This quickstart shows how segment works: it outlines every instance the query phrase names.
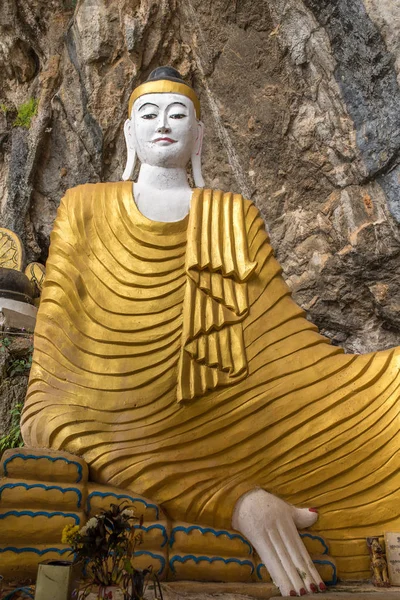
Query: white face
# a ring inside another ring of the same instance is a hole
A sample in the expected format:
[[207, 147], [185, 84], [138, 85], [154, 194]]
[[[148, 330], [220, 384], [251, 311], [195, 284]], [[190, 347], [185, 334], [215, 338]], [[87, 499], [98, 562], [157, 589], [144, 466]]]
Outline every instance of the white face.
[[127, 121], [126, 128], [127, 143], [132, 142], [141, 162], [153, 166], [159, 166], [173, 168], [183, 168], [188, 164], [200, 133], [200, 128], [197, 120], [193, 103], [190, 99], [183, 95], [170, 93], [155, 93], [142, 96], [136, 100], [133, 106], [131, 118]]

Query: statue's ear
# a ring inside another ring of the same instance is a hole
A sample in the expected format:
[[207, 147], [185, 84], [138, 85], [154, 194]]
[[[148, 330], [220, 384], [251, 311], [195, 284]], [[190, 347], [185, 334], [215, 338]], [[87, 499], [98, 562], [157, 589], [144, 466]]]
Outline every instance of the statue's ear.
[[191, 158], [193, 178], [196, 187], [203, 188], [205, 184], [202, 174], [201, 165], [201, 160], [202, 148], [204, 132], [204, 125], [201, 121], [197, 121], [197, 136]]
[[125, 181], [132, 179], [135, 166], [136, 162], [136, 151], [134, 141], [134, 137], [132, 123], [130, 119], [126, 119], [124, 127], [124, 134], [126, 142], [127, 152], [127, 160], [124, 172], [123, 171], [122, 179]]

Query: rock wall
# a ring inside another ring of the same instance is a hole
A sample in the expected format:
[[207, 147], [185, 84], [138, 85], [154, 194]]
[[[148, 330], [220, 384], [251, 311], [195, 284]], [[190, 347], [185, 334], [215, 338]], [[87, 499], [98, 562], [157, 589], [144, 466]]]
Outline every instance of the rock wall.
[[[60, 199], [67, 188], [87, 181], [120, 180], [126, 155], [122, 131], [130, 91], [158, 65], [171, 63], [192, 83], [201, 97], [205, 126], [204, 173], [207, 186], [235, 190], [253, 199], [264, 214], [276, 253], [296, 298], [326, 335], [349, 351], [368, 351], [400, 344], [400, 264], [400, 177], [399, 44], [400, 0], [231, 0], [3, 0], [0, 24], [0, 223], [22, 235], [29, 260], [46, 261], [50, 231]], [[13, 126], [19, 106], [31, 98], [39, 99], [38, 112], [28, 129]]]
[[[25, 398], [29, 372], [32, 358], [33, 340], [31, 335], [23, 334], [21, 336], [15, 335], [2, 337], [0, 343], [0, 457], [4, 448], [11, 442], [16, 446], [21, 445], [21, 440], [15, 427], [19, 419], [19, 414], [24, 403]], [[3, 438], [8, 436], [7, 441]]]

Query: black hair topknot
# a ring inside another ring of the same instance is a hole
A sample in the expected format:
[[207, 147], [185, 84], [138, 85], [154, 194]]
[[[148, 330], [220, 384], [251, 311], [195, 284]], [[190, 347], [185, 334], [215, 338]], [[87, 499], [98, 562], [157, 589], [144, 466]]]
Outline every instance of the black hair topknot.
[[151, 72], [146, 81], [149, 82], [149, 81], [164, 80], [173, 81], [178, 83], [182, 83], [191, 87], [182, 77], [178, 71], [174, 68], [170, 66], [161, 66], [163, 67], [158, 67]]

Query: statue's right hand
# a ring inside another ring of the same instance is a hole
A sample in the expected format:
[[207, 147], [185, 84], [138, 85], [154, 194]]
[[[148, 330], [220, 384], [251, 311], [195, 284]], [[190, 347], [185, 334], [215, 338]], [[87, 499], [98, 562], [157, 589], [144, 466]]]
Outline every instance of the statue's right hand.
[[326, 587], [319, 575], [298, 533], [297, 528], [303, 529], [314, 524], [319, 515], [312, 509], [300, 509], [261, 489], [256, 489], [239, 499], [234, 512], [232, 524], [234, 528], [246, 536], [256, 550], [267, 569], [273, 581], [279, 588], [282, 596], [296, 596], [324, 591]]

